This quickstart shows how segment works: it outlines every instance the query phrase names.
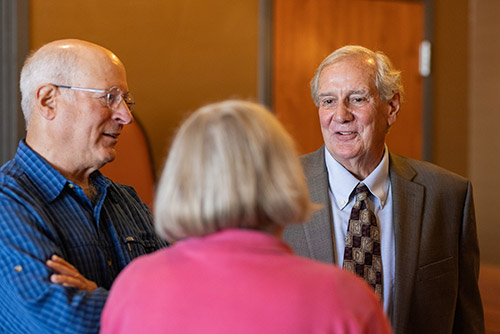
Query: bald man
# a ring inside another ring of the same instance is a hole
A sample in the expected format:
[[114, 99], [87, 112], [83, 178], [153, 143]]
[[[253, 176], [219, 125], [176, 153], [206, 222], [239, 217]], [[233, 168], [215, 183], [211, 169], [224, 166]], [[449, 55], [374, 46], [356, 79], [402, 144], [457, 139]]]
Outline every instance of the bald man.
[[115, 146], [124, 126], [131, 123], [134, 100], [128, 89], [125, 68], [116, 55], [101, 46], [79, 40], [60, 40], [44, 45], [27, 59], [22, 70], [20, 83], [23, 111], [27, 126], [26, 138], [20, 141], [15, 158], [0, 168], [0, 284], [2, 291], [0, 302], [0, 332], [31, 333], [98, 333], [100, 314], [113, 281], [121, 270], [135, 258], [163, 247], [165, 243], [156, 236], [150, 211], [131, 187], [114, 183], [99, 172], [99, 168], [116, 158]]

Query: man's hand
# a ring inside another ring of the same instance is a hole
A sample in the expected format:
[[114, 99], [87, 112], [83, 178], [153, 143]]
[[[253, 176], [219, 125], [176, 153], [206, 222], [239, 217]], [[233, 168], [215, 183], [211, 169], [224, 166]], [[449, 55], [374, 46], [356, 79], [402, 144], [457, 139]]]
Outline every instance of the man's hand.
[[97, 287], [96, 283], [92, 281], [88, 280], [82, 275], [79, 272], [75, 267], [68, 262], [61, 258], [56, 255], [52, 255], [50, 259], [45, 263], [48, 267], [57, 273], [51, 275], [50, 278], [51, 282], [67, 287], [72, 287], [77, 288], [81, 291], [94, 291]]

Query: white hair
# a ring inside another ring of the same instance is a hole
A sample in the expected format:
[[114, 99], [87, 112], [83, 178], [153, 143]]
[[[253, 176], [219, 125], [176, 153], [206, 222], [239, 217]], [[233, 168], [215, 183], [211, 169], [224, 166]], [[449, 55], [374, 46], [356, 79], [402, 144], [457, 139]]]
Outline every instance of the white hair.
[[44, 46], [30, 55], [26, 60], [22, 69], [20, 77], [20, 88], [22, 99], [21, 104], [27, 128], [29, 125], [36, 98], [36, 93], [39, 87], [44, 84], [50, 83], [66, 85], [71, 84], [71, 81], [76, 75], [79, 63], [78, 48], [55, 48], [51, 46]]
[[379, 51], [375, 52], [362, 46], [352, 45], [347, 45], [336, 50], [326, 57], [318, 67], [310, 83], [311, 89], [311, 94], [316, 106], [319, 106], [319, 99], [318, 94], [319, 78], [324, 68], [330, 65], [341, 61], [347, 58], [356, 58], [354, 57], [373, 59], [375, 66], [375, 85], [382, 100], [387, 101], [391, 99], [395, 94], [399, 93], [402, 101], [403, 97], [404, 91], [401, 78], [401, 72], [395, 69], [389, 58], [383, 53]]

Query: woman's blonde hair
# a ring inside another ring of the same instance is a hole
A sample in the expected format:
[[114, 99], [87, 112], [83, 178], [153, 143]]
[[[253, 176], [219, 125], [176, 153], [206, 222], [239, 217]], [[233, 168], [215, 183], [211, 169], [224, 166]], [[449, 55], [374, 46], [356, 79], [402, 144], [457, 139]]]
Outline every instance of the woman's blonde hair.
[[158, 187], [154, 206], [157, 232], [168, 241], [173, 242], [188, 237], [207, 235], [217, 231], [229, 228], [271, 229], [276, 226], [307, 220], [316, 206], [309, 201], [309, 195], [303, 172], [291, 138], [276, 118], [264, 107], [255, 103], [235, 100], [206, 105], [193, 113], [180, 127], [172, 144]]

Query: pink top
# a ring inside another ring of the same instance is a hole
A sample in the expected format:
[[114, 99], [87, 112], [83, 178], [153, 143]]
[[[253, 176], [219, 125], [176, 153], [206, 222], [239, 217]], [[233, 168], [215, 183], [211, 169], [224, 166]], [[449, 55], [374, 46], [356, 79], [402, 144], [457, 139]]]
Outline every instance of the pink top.
[[285, 333], [289, 334], [320, 333], [391, 333], [390, 328], [376, 296], [362, 280], [334, 266], [295, 256], [287, 245], [277, 238], [262, 232], [239, 229], [230, 229], [201, 238], [191, 238], [177, 243], [173, 246], [139, 258], [126, 267], [114, 282], [101, 319], [101, 333], [240, 333]]

